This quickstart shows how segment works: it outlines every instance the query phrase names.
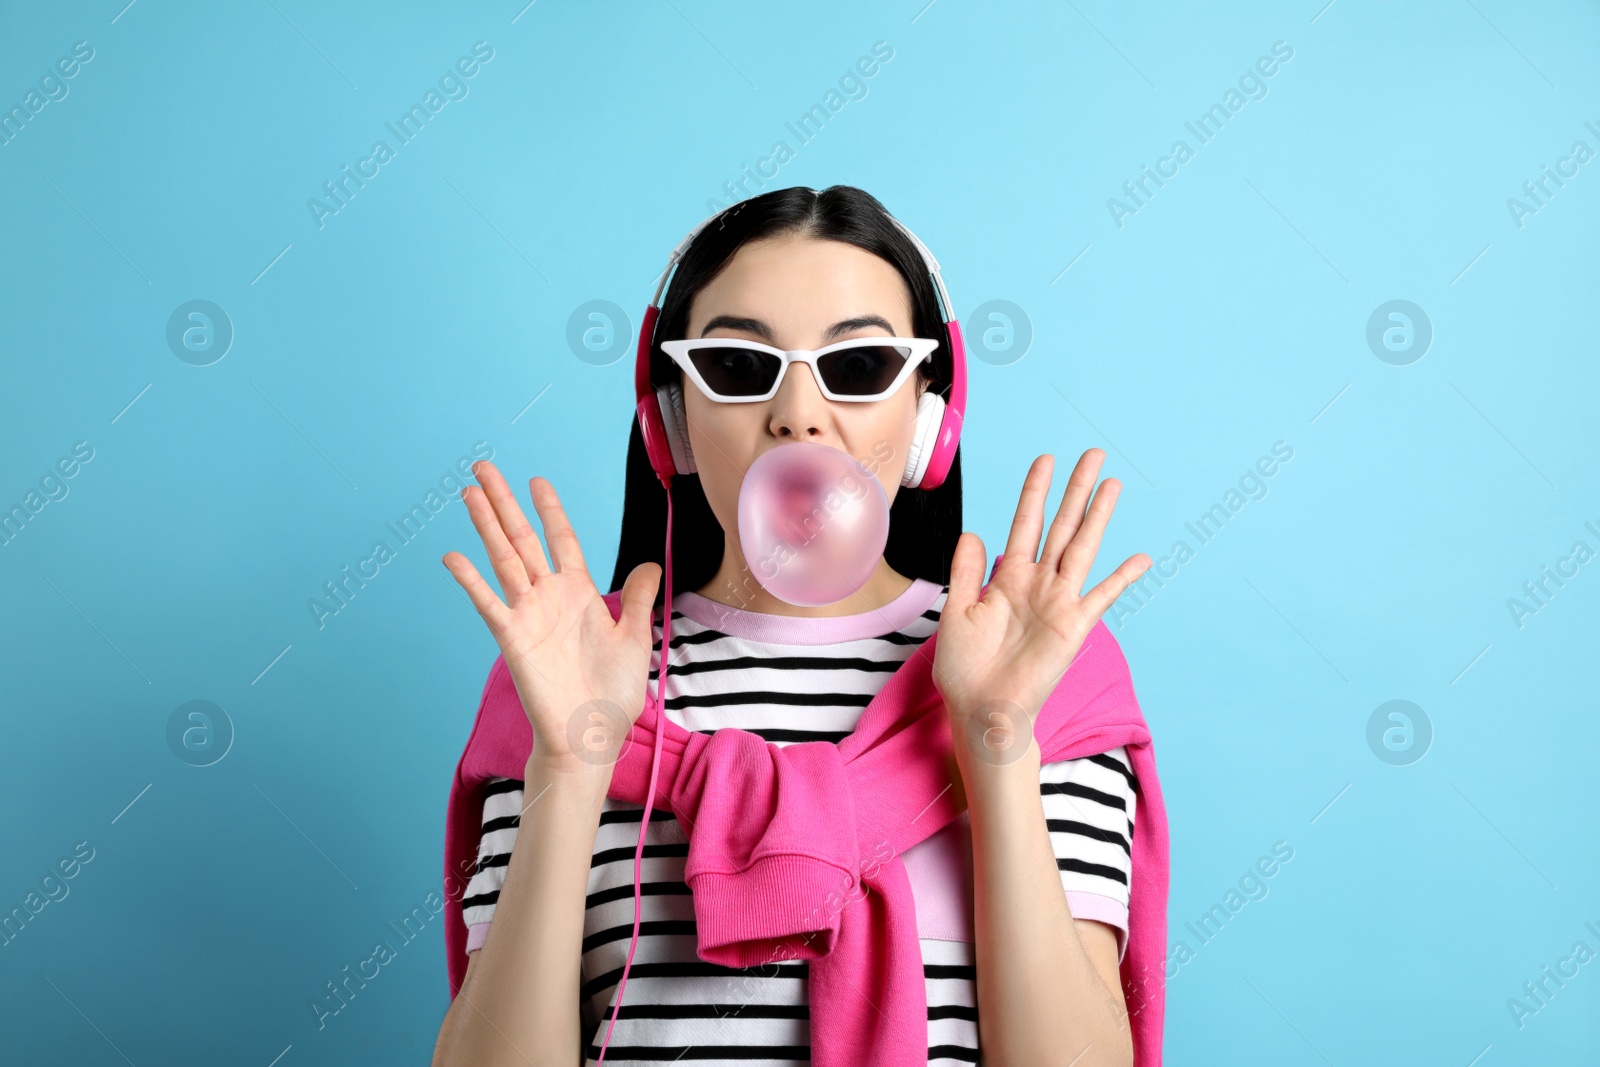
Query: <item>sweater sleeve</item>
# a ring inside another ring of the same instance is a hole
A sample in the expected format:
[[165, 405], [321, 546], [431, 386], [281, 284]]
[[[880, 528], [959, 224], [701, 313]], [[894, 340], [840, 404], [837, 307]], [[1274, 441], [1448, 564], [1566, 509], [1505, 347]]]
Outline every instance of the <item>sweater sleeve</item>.
[[1074, 918], [1101, 921], [1117, 929], [1119, 963], [1127, 948], [1128, 908], [1131, 874], [1131, 848], [1136, 802], [1135, 778], [1123, 746], [1104, 753], [1040, 765], [1040, 788], [1049, 834], [1069, 908]]

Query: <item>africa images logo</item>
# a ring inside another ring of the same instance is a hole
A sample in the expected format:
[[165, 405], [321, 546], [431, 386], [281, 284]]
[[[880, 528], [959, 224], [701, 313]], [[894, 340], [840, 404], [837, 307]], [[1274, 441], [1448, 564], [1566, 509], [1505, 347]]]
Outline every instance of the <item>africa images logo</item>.
[[382, 168], [396, 157], [398, 148], [410, 143], [424, 128], [431, 118], [441, 112], [448, 102], [464, 100], [470, 91], [467, 81], [479, 73], [482, 65], [494, 59], [494, 49], [481, 39], [473, 45], [472, 56], [462, 56], [438, 78], [437, 88], [429, 87], [420, 102], [414, 103], [393, 122], [386, 122], [385, 127], [395, 139], [395, 147], [380, 138], [371, 145], [367, 155], [357, 160], [354, 171], [349, 164], [342, 165], [339, 178], [324, 183], [323, 189], [326, 199], [308, 198], [306, 205], [318, 229], [323, 229], [327, 218], [338, 214], [366, 186], [366, 181], [377, 177]]

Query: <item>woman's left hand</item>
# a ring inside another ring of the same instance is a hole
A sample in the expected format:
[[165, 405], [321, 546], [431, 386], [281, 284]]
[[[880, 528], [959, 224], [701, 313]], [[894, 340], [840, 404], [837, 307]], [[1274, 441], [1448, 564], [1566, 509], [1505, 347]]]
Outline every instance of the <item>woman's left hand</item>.
[[983, 586], [987, 557], [980, 537], [964, 531], [953, 553], [948, 594], [938, 627], [932, 675], [956, 730], [965, 731], [968, 740], [981, 745], [980, 757], [991, 763], [1010, 763], [1031, 745], [1033, 720], [1077, 654], [1087, 634], [1117, 597], [1151, 565], [1150, 556], [1137, 552], [1091, 590], [1081, 593], [1121, 487], [1116, 478], [1105, 479], [1088, 502], [1105, 454], [1098, 447], [1084, 452], [1072, 473], [1038, 559], [1043, 512], [1052, 480], [1053, 455], [1039, 456], [1029, 469], [1004, 554], [986, 591]]

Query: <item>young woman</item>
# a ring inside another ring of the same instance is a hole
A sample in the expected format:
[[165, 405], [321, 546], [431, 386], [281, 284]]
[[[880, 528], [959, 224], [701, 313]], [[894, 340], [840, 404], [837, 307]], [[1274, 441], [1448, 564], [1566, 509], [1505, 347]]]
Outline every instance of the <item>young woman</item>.
[[[946, 339], [935, 289], [917, 247], [867, 192], [841, 186], [771, 191], [726, 210], [686, 250], [662, 302], [649, 369], [653, 386], [677, 385], [696, 474], [672, 479], [674, 597], [665, 716], [690, 731], [748, 730], [776, 747], [847, 738], [872, 697], [937, 629], [932, 668], [949, 715], [955, 760], [949, 778], [968, 811], [902, 855], [908, 868], [937, 849], [962, 858], [966, 883], [946, 888], [966, 906], [965, 922], [919, 934], [927, 990], [928, 1062], [1011, 1064], [1129, 1065], [1133, 1057], [1119, 963], [1126, 946], [1137, 783], [1124, 748], [1044, 763], [1023, 722], [990, 724], [979, 710], [998, 694], [1036, 713], [1102, 612], [1151, 562], [1140, 552], [1086, 594], [1082, 590], [1120, 486], [1109, 478], [1092, 494], [1104, 453], [1092, 448], [1078, 462], [1039, 551], [1054, 458], [1042, 455], [1030, 466], [1002, 561], [980, 603], [986, 555], [977, 536], [961, 532], [960, 455], [938, 488], [902, 490], [923, 392], [949, 390], [953, 356], [943, 340], [888, 397], [867, 402], [828, 400], [808, 364], [788, 362], [770, 401], [727, 403], [709, 397], [660, 347], [661, 340], [732, 337], [790, 351], [873, 337]], [[476, 867], [461, 897], [470, 962], [441, 1029], [434, 1064], [561, 1064], [606, 1062], [809, 1063], [811, 1033], [829, 1020], [810, 1016], [805, 960], [752, 968], [715, 967], [697, 956], [693, 897], [683, 875], [689, 833], [658, 803], [646, 831], [637, 945], [620, 1012], [611, 1018], [634, 927], [634, 859], [643, 807], [607, 796], [613, 767], [573, 744], [572, 717], [606, 700], [636, 722], [658, 679], [663, 628], [660, 580], [667, 505], [635, 421], [630, 443], [621, 542], [611, 587], [622, 591], [620, 619], [604, 605], [553, 486], [537, 476], [528, 485], [551, 553], [549, 559], [496, 467], [483, 461], [464, 497], [506, 599], [502, 601], [461, 553], [443, 557], [494, 633], [533, 732], [523, 778], [497, 777], [485, 788]], [[820, 608], [797, 607], [772, 595], [753, 578], [736, 533], [740, 482], [758, 455], [797, 441], [825, 443], [867, 463], [892, 503], [889, 541], [875, 571], [854, 596]], [[972, 740], [1008, 730], [1028, 753], [996, 760]]]

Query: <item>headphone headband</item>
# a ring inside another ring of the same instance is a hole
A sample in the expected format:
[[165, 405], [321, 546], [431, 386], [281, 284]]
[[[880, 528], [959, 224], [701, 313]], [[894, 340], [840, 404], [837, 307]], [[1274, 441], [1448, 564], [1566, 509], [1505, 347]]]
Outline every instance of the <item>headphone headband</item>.
[[[886, 213], [891, 222], [908, 237], [923, 259], [925, 267], [934, 284], [942, 318], [947, 322], [955, 317], [937, 260], [923, 241], [900, 220]], [[649, 306], [659, 308], [662, 296], [677, 265], [697, 237], [707, 226], [723, 217], [729, 208], [723, 208], [700, 222], [681, 240], [669, 257], [668, 263], [660, 277]]]

